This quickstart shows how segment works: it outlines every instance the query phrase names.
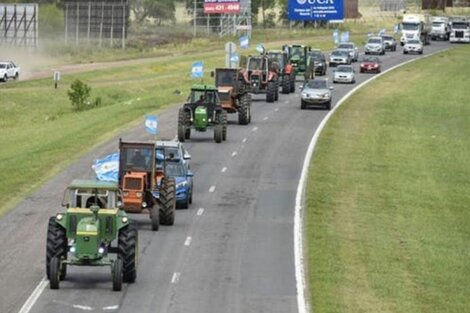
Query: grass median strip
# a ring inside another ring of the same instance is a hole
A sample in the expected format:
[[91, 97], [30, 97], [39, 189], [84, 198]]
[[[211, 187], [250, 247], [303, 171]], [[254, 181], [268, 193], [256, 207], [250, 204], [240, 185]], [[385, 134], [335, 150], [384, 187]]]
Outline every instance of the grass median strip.
[[464, 46], [417, 62], [385, 75], [353, 95], [330, 121], [320, 139], [310, 169], [307, 193], [306, 230], [308, 270], [312, 306], [315, 312], [463, 312], [470, 306], [470, 256], [468, 227], [470, 220], [470, 157], [470, 91], [468, 87], [468, 74], [470, 70], [470, 47]]

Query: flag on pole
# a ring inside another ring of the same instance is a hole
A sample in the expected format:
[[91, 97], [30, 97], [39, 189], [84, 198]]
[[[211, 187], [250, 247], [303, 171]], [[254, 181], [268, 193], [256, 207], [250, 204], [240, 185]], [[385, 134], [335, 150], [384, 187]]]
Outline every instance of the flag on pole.
[[107, 156], [102, 159], [97, 159], [92, 167], [95, 173], [98, 180], [103, 181], [118, 182], [119, 160], [119, 152], [114, 153]]
[[204, 66], [203, 61], [197, 61], [192, 64], [192, 78], [203, 78], [204, 68]]
[[147, 115], [145, 121], [145, 128], [147, 132], [151, 134], [156, 135], [159, 133], [159, 127], [158, 129], [159, 123], [157, 116], [153, 115]]
[[244, 49], [250, 48], [249, 47], [249, 37], [247, 35], [243, 35], [245, 36], [240, 37], [240, 47]]

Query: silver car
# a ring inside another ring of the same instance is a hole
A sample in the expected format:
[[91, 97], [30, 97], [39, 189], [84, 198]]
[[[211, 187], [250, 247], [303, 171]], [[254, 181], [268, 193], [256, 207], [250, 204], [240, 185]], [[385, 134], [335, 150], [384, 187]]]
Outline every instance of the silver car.
[[403, 54], [414, 53], [423, 54], [423, 45], [421, 41], [417, 39], [409, 39], [405, 44], [403, 48]]
[[355, 83], [355, 72], [354, 68], [350, 65], [340, 65], [334, 70], [333, 77], [333, 83]]
[[322, 106], [329, 110], [331, 109], [331, 103], [332, 97], [331, 90], [333, 90], [333, 87], [329, 87], [327, 79], [320, 79], [315, 79], [306, 81], [302, 88], [301, 95], [301, 109], [306, 109], [310, 105]]
[[348, 51], [353, 62], [357, 62], [359, 55], [358, 47], [353, 43], [348, 42], [346, 43], [340, 43], [337, 48], [339, 49], [343, 49]]
[[381, 54], [381, 55], [385, 54], [385, 46], [382, 37], [370, 37], [367, 42], [365, 46], [365, 54]]
[[332, 51], [330, 55], [329, 62], [329, 66], [335, 66], [339, 64], [351, 64], [351, 59], [350, 55], [348, 51], [344, 49], [337, 49], [333, 51]]

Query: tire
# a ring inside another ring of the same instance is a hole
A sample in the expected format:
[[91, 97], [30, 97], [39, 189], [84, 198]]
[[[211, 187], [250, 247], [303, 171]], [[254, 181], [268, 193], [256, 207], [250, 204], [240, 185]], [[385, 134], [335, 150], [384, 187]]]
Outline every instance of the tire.
[[184, 111], [184, 125], [186, 126], [185, 133], [185, 139], [190, 139], [191, 133], [191, 113], [187, 111]]
[[3, 78], [3, 82], [7, 82], [8, 78], [6, 74], [5, 74]]
[[50, 285], [50, 289], [56, 290], [59, 289], [60, 279], [60, 261], [58, 257], [54, 257], [50, 260], [49, 269], [50, 276], [49, 279]]
[[152, 207], [150, 214], [152, 229], [154, 231], [158, 231], [159, 229], [160, 221], [159, 217], [160, 215], [160, 205], [161, 204], [157, 203]]
[[183, 108], [180, 108], [178, 114], [178, 132], [177, 130], [178, 135], [178, 139], [180, 142], [184, 142], [186, 138], [186, 113], [185, 113]]
[[161, 184], [160, 193], [160, 197], [158, 200], [160, 203], [159, 217], [161, 225], [166, 225], [170, 226], [174, 224], [175, 217], [176, 201], [176, 195], [175, 182], [174, 178], [167, 177], [162, 180]]
[[220, 143], [222, 142], [223, 130], [222, 125], [218, 124], [214, 126], [214, 139], [216, 143]]
[[290, 92], [293, 93], [295, 92], [296, 88], [296, 76], [294, 72], [292, 75], [291, 73], [290, 80]]
[[114, 262], [112, 274], [113, 278], [113, 291], [121, 291], [122, 289], [123, 275], [123, 261], [119, 258], [117, 258]]
[[227, 130], [228, 118], [228, 114], [227, 112], [223, 110], [222, 113], [222, 129], [223, 127], [222, 136], [222, 140], [225, 141], [226, 141], [227, 135]]
[[284, 75], [282, 81], [282, 93], [285, 94], [289, 94], [290, 92], [290, 75]]
[[19, 74], [20, 73], [16, 72], [14, 78], [14, 80], [18, 80], [19, 78]]
[[192, 191], [194, 187], [194, 185], [193, 185], [190, 191], [190, 195], [188, 200], [189, 204], [192, 204], [193, 201], [192, 200], [193, 191]]
[[301, 101], [301, 110], [306, 109], [307, 105], [306, 104], [302, 99]]
[[122, 261], [122, 267], [123, 281], [127, 283], [134, 283], [136, 279], [136, 271], [138, 248], [138, 234], [137, 229], [131, 224], [119, 230], [118, 241], [118, 256]]
[[[56, 257], [60, 260], [61, 259], [67, 259], [68, 245], [65, 229], [61, 226], [55, 221], [55, 217], [50, 217], [48, 225], [47, 237], [46, 250], [46, 271], [48, 279], [50, 279], [50, 265], [52, 258]], [[65, 279], [66, 273], [66, 266], [65, 263], [61, 270], [60, 277], [61, 280]]]
[[275, 83], [271, 81], [269, 82], [268, 82], [266, 94], [266, 102], [271, 103], [275, 101]]
[[249, 96], [246, 94], [242, 96], [239, 101], [238, 114], [238, 123], [241, 125], [248, 125], [249, 121], [249, 106], [247, 98]]
[[330, 101], [327, 102], [325, 107], [327, 111], [328, 110], [331, 110], [331, 98]]
[[273, 100], [278, 101], [279, 99], [279, 83], [278, 79], [275, 83], [275, 89], [274, 93], [275, 95], [275, 99]]

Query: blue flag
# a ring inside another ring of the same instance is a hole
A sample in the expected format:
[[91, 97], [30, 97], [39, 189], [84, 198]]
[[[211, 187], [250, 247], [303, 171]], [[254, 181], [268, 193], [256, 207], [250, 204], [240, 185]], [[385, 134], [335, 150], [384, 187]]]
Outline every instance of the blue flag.
[[349, 42], [349, 33], [348, 31], [346, 32], [342, 32], [341, 35], [341, 42]]
[[95, 160], [95, 164], [92, 167], [95, 173], [98, 180], [103, 181], [118, 182], [119, 160], [119, 153], [117, 152], [102, 158], [104, 159], [99, 159]]
[[198, 62], [194, 62], [192, 66], [192, 78], [203, 78], [204, 68], [204, 66], [203, 61], [196, 61]]
[[264, 53], [265, 49], [263, 44], [258, 44], [256, 48], [256, 50], [260, 53]]
[[337, 29], [333, 31], [333, 40], [335, 44], [338, 44], [339, 42], [339, 32]]
[[239, 55], [235, 53], [231, 54], [230, 58], [230, 62], [236, 63], [239, 62]]
[[249, 47], [249, 37], [247, 35], [243, 35], [245, 36], [240, 37], [240, 47], [244, 49], [250, 48]]
[[145, 130], [151, 134], [156, 135], [160, 132], [159, 131], [158, 125], [159, 127], [159, 122], [157, 116], [153, 115], [147, 115], [146, 117], [145, 124]]

